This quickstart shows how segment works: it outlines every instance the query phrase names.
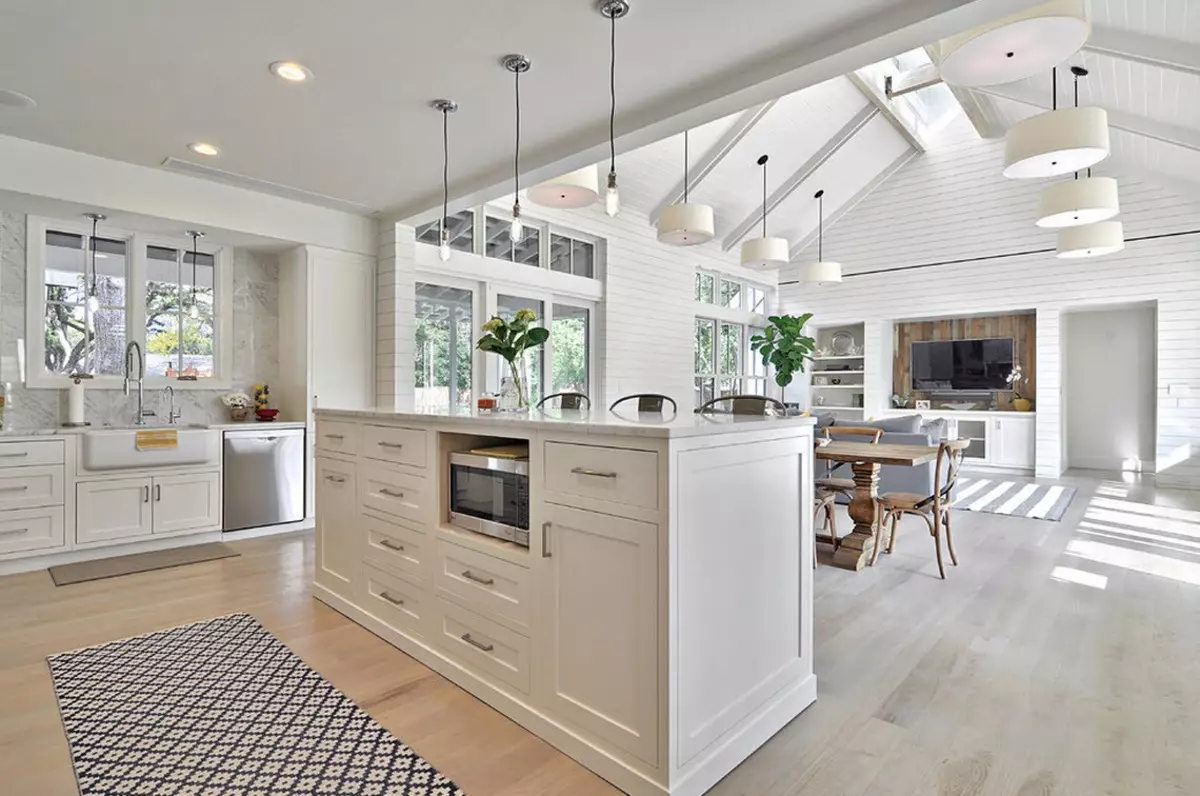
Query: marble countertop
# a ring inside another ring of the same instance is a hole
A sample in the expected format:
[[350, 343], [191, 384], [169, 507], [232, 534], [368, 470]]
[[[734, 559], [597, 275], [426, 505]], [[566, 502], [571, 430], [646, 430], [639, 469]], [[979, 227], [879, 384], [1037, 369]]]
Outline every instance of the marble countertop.
[[168, 430], [172, 429], [185, 430], [213, 430], [217, 431], [258, 428], [303, 428], [307, 425], [302, 421], [277, 421], [268, 423], [254, 422], [199, 424], [179, 423], [175, 425], [150, 424], [143, 427], [125, 426], [98, 426], [24, 429], [3, 428], [0, 432], [0, 437], [34, 437], [75, 435], [91, 431], [134, 430]]
[[323, 417], [420, 423], [442, 423], [467, 427], [490, 426], [494, 427], [546, 431], [562, 431], [583, 434], [664, 438], [682, 438], [763, 430], [769, 427], [803, 428], [816, 424], [812, 417], [777, 417], [741, 415], [696, 415], [689, 410], [676, 416], [631, 412], [618, 415], [602, 409], [590, 411], [550, 410], [525, 413], [501, 412], [479, 412], [473, 409], [429, 411], [400, 411], [388, 408], [346, 409], [327, 408], [315, 410], [318, 418]]

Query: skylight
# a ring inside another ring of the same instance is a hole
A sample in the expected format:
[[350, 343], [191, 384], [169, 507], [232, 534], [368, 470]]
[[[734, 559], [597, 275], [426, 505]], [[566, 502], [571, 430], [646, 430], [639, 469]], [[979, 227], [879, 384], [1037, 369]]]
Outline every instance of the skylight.
[[[910, 126], [919, 138], [927, 142], [954, 119], [963, 114], [962, 108], [948, 86], [940, 83], [889, 100], [897, 116]], [[886, 78], [931, 65], [932, 61], [923, 48], [918, 48], [869, 65], [858, 70], [857, 74], [884, 95]]]

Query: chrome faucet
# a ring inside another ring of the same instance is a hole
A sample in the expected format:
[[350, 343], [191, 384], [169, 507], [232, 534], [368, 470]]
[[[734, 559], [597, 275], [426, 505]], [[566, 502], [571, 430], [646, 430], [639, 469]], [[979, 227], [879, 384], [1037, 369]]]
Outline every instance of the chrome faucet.
[[173, 386], [169, 385], [165, 389], [170, 403], [169, 405], [168, 424], [173, 425], [181, 418], [182, 410], [176, 408], [174, 403], [175, 393]]
[[[124, 369], [124, 382], [123, 389], [126, 396], [130, 395], [130, 381], [136, 381], [137, 387], [137, 412], [133, 423], [138, 426], [146, 425], [145, 417], [153, 417], [157, 414], [152, 410], [144, 410], [144, 395], [143, 390], [145, 363], [141, 347], [136, 341], [131, 341], [126, 345]], [[136, 379], [131, 379], [131, 372], [136, 361], [138, 374]]]

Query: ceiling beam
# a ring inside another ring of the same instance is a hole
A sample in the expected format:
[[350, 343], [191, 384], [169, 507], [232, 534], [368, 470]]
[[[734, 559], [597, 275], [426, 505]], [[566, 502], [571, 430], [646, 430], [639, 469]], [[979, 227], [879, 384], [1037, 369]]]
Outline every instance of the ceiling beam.
[[938, 65], [930, 63], [908, 71], [886, 76], [885, 81], [885, 94], [889, 100], [893, 100], [897, 97], [939, 84], [943, 82]]
[[[1146, 117], [1117, 110], [1106, 109], [1109, 124], [1112, 128], [1193, 150], [1200, 151], [1200, 131], [1151, 119]], [[983, 94], [1047, 110], [1051, 108], [1047, 99], [1036, 92], [1031, 92], [1016, 86], [1010, 86], [1003, 88], [978, 88], [973, 90]]]
[[856, 71], [846, 75], [856, 87], [884, 116], [898, 133], [916, 150], [920, 152], [926, 151], [926, 147], [914, 128], [908, 121], [901, 117], [883, 92], [862, 76]]
[[[715, 169], [776, 104], [777, 100], [771, 100], [741, 113], [733, 125], [709, 151], [694, 165], [689, 167], [689, 182], [688, 191], [694, 192], [702, 181]], [[684, 180], [681, 180], [656, 207], [649, 216], [650, 226], [657, 226], [659, 217], [666, 207], [683, 201], [685, 191]]]
[[[859, 203], [897, 172], [920, 153], [909, 149], [883, 169], [847, 201], [826, 217], [824, 224], [825, 229], [832, 228], [835, 224]], [[802, 254], [817, 238], [817, 230], [813, 230], [790, 248], [790, 260], [796, 261]]]
[[1192, 75], [1200, 75], [1200, 48], [1193, 44], [1167, 38], [1127, 31], [1095, 26], [1084, 50], [1094, 53]]
[[850, 140], [872, 119], [881, 111], [869, 103], [829, 139], [823, 146], [774, 192], [768, 197], [765, 208], [761, 205], [748, 217], [723, 239], [722, 247], [724, 251], [729, 251], [735, 246], [761, 222], [764, 212], [768, 213], [785, 200], [821, 166]]

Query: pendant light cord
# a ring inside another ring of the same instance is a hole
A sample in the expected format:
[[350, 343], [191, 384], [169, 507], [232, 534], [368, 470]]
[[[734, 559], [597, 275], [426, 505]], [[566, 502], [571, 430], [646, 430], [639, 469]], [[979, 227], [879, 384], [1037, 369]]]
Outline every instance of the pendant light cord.
[[514, 71], [515, 81], [515, 109], [516, 127], [514, 161], [514, 203], [519, 205], [519, 163], [521, 130], [520, 113], [520, 69]]
[[1052, 110], [1057, 110], [1057, 98], [1058, 94], [1057, 77], [1057, 67], [1052, 67]]
[[442, 229], [443, 232], [448, 229], [448, 107], [443, 107], [442, 111], [443, 115], [443, 151], [444, 155], [443, 172], [443, 181], [444, 193], [443, 206]]
[[762, 187], [763, 203], [763, 210], [762, 227], [763, 233], [762, 237], [765, 239], [767, 236], [767, 165], [765, 160], [763, 163]]
[[616, 24], [617, 14], [615, 10], [610, 16], [611, 26], [610, 57], [610, 160], [610, 173], [615, 174], [615, 82], [616, 66], [615, 62], [616, 34]]
[[823, 190], [818, 196], [819, 209], [818, 246], [818, 262], [823, 262]]
[[685, 171], [685, 179], [683, 195], [684, 204], [688, 204], [689, 192], [689, 131], [685, 130], [684, 137]]
[[92, 279], [90, 295], [97, 296], [97, 282], [96, 259], [96, 238], [98, 222], [99, 218], [93, 218], [93, 230], [91, 240], [91, 251]]
[[198, 248], [198, 235], [193, 232], [193, 274], [192, 307], [196, 309], [197, 285], [197, 270]]

